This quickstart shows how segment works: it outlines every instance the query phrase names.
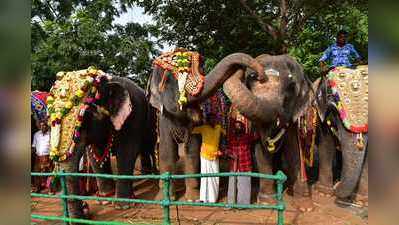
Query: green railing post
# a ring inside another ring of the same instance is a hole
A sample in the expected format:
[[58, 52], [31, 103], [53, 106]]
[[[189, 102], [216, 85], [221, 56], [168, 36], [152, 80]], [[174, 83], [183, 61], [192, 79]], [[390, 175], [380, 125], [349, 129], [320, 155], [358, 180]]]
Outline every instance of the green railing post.
[[278, 171], [276, 175], [281, 179], [278, 179], [277, 182], [277, 189], [276, 200], [278, 201], [278, 205], [282, 208], [278, 209], [278, 215], [277, 224], [280, 225], [284, 225], [284, 218], [285, 204], [283, 200], [283, 184], [287, 178], [286, 178], [285, 174], [281, 171]]
[[[60, 178], [62, 193], [65, 197], [68, 193], [66, 183], [66, 177], [61, 175], [64, 173], [64, 170], [61, 170], [60, 173], [61, 174]], [[64, 217], [69, 217], [68, 206], [68, 200], [66, 198], [62, 198], [63, 212], [64, 210]], [[65, 225], [68, 225], [69, 223], [64, 221]]]
[[[68, 205], [68, 200], [100, 200], [124, 202], [130, 202], [148, 204], [154, 204], [161, 205], [163, 209], [163, 225], [171, 225], [170, 208], [171, 205], [182, 206], [196, 206], [219, 207], [226, 207], [254, 209], [260, 209], [277, 210], [278, 212], [277, 225], [283, 225], [284, 222], [285, 203], [283, 199], [283, 185], [287, 178], [285, 174], [281, 171], [279, 171], [274, 175], [247, 172], [249, 173], [226, 173], [196, 174], [174, 175], [168, 172], [159, 175], [143, 175], [139, 176], [103, 174], [69, 173], [62, 170], [57, 173], [31, 173], [32, 176], [59, 176], [61, 181], [62, 193], [61, 195], [52, 195], [35, 193], [31, 193], [31, 197], [48, 198], [54, 198], [61, 199], [64, 212], [64, 216], [45, 216], [32, 214], [31, 219], [52, 220], [64, 221], [66, 224], [75, 222], [84, 224], [101, 225], [109, 224], [116, 225], [120, 225], [125, 223], [106, 221], [99, 221], [85, 220], [73, 218], [69, 218]], [[234, 176], [246, 176], [257, 177], [263, 179], [271, 179], [277, 181], [277, 191], [275, 197], [277, 204], [269, 205], [234, 204], [216, 203], [205, 203], [173, 201], [171, 201], [170, 190], [171, 186], [174, 179], [200, 178], [205, 177], [212, 177], [216, 176], [225, 177]], [[155, 200], [133, 199], [90, 196], [68, 195], [67, 184], [67, 177], [99, 177], [117, 179], [129, 179], [133, 180], [146, 178], [153, 179], [161, 179], [162, 182], [163, 200]]]
[[170, 172], [164, 172], [166, 173], [162, 174], [163, 186], [163, 194], [164, 196], [162, 205], [163, 207], [163, 225], [171, 225], [170, 216], [170, 192], [169, 194], [170, 188], [170, 182], [171, 176]]

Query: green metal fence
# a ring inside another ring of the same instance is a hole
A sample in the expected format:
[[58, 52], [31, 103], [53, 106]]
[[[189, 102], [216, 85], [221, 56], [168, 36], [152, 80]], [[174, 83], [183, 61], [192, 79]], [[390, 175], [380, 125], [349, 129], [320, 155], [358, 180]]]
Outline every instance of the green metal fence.
[[[102, 225], [127, 225], [127, 223], [106, 221], [95, 221], [83, 219], [71, 218], [69, 217], [68, 208], [68, 199], [91, 200], [95, 200], [116, 202], [140, 203], [145, 204], [155, 204], [163, 206], [163, 225], [171, 225], [170, 212], [170, 206], [176, 205], [177, 206], [195, 206], [218, 207], [231, 208], [254, 209], [264, 209], [277, 210], [278, 212], [277, 225], [284, 225], [284, 216], [285, 204], [283, 200], [283, 184], [287, 179], [284, 173], [279, 171], [274, 175], [248, 172], [236, 173], [229, 172], [225, 173], [193, 174], [173, 175], [168, 172], [158, 175], [142, 175], [138, 176], [122, 175], [99, 174], [81, 173], [66, 173], [61, 171], [57, 173], [31, 173], [31, 176], [57, 176], [60, 178], [62, 191], [60, 195], [52, 195], [35, 193], [31, 193], [31, 197], [50, 198], [57, 198], [62, 200], [63, 210], [63, 216], [47, 216], [34, 214], [30, 215], [32, 219], [49, 220], [63, 221], [67, 224], [72, 223], [76, 223]], [[169, 194], [170, 184], [171, 181], [177, 179], [197, 178], [208, 177], [228, 177], [231, 176], [243, 176], [256, 177], [262, 179], [266, 179], [275, 180], [277, 184], [277, 191], [274, 196], [278, 204], [272, 205], [235, 204], [217, 203], [185, 202], [181, 201], [172, 201]], [[133, 180], [142, 179], [159, 179], [163, 181], [163, 200], [149, 200], [139, 199], [117, 198], [105, 197], [89, 196], [69, 195], [67, 192], [66, 181], [66, 177], [93, 177], [113, 179], [129, 179]]]

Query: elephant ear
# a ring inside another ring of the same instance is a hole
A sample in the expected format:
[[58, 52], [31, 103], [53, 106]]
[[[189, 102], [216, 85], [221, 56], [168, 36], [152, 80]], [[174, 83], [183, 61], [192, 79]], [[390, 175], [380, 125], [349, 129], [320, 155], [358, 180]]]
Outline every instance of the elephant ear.
[[291, 73], [292, 80], [294, 81], [295, 85], [294, 90], [295, 88], [295, 96], [296, 100], [294, 104], [292, 116], [292, 122], [296, 122], [300, 116], [304, 113], [311, 103], [311, 97], [313, 93], [312, 84], [308, 77], [304, 74], [302, 66], [291, 57], [287, 57], [287, 64], [289, 69]]
[[101, 100], [104, 104], [105, 108], [109, 113], [110, 118], [115, 129], [116, 130], [120, 130], [125, 122], [127, 118], [130, 114], [132, 110], [132, 105], [129, 94], [127, 90], [121, 83], [117, 82], [108, 82], [102, 90], [100, 90]]
[[149, 103], [155, 108], [159, 111], [161, 111], [161, 106], [162, 106], [159, 87], [159, 83], [161, 82], [160, 77], [161, 77], [160, 74], [159, 75], [161, 69], [157, 68], [154, 68], [152, 73], [150, 76], [148, 84], [147, 83], [146, 95], [149, 100]]
[[[319, 79], [315, 81], [313, 85], [315, 90], [315, 97], [316, 107], [320, 118], [322, 122], [325, 120], [326, 116], [329, 106], [327, 90], [327, 80], [324, 78], [319, 78]], [[315, 82], [318, 81], [317, 83]]]
[[319, 78], [313, 82], [312, 87], [314, 95], [313, 95], [311, 100], [315, 103], [316, 104], [314, 104], [317, 110], [320, 120], [323, 122], [325, 118], [326, 113], [326, 109], [325, 104], [322, 103], [322, 99], [324, 98], [323, 93], [323, 92], [320, 87], [322, 86], [322, 78]]

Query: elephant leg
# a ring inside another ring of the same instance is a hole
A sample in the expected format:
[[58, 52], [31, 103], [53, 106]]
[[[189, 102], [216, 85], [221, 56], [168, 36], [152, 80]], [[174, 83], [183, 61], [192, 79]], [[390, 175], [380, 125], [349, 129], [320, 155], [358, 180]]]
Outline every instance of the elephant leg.
[[319, 157], [319, 178], [316, 186], [316, 190], [324, 194], [331, 195], [333, 194], [333, 160], [336, 155], [336, 147], [335, 143], [334, 138], [331, 134], [327, 133], [321, 133], [320, 139], [320, 143], [318, 147]]
[[[186, 150], [185, 169], [185, 173], [189, 173], [193, 174], [199, 172], [199, 163], [200, 155], [199, 155], [201, 143], [201, 139], [196, 135], [191, 137], [188, 144], [188, 148]], [[187, 179], [185, 180], [186, 188], [185, 197], [187, 201], [191, 201], [199, 199], [199, 191], [198, 187], [199, 183], [197, 178], [190, 178], [192, 179]]]
[[[172, 137], [170, 131], [173, 127], [172, 121], [167, 120], [165, 117], [161, 117], [159, 126], [160, 138], [159, 143], [160, 141], [159, 148], [159, 165], [160, 175], [166, 172], [170, 172], [172, 174], [176, 173], [176, 165], [178, 158], [178, 146]], [[155, 198], [158, 200], [163, 199], [163, 183], [162, 179], [159, 183], [159, 189], [158, 193]], [[173, 182], [170, 182], [170, 196], [172, 200], [176, 198]]]
[[[134, 171], [135, 164], [138, 154], [138, 145], [133, 140], [133, 145], [126, 143], [121, 144], [117, 151], [117, 165], [118, 175], [132, 175]], [[130, 198], [134, 197], [133, 190], [133, 181], [129, 179], [117, 179], [116, 182], [116, 190], [115, 190], [117, 198]], [[115, 202], [114, 205], [116, 209], [126, 209], [130, 208], [130, 204], [123, 202]]]
[[[258, 169], [259, 173], [270, 174], [274, 173], [273, 172], [272, 159], [272, 154], [270, 153], [265, 149], [264, 149], [260, 143], [255, 144], [255, 155]], [[275, 193], [274, 188], [274, 183], [272, 180], [264, 179], [260, 179], [259, 184], [259, 192], [257, 198], [258, 203], [273, 204], [277, 201], [272, 197]]]
[[[124, 144], [118, 149], [117, 158], [117, 163], [118, 175], [132, 175], [134, 171], [135, 164], [137, 156], [138, 149], [137, 145]], [[132, 180], [128, 179], [118, 179], [116, 182], [116, 196], [119, 198], [128, 198], [132, 197], [133, 191]]]
[[[96, 181], [98, 189], [98, 195], [101, 196], [108, 197], [112, 195], [113, 197], [115, 190], [114, 192], [115, 186], [114, 182], [112, 179], [98, 178], [97, 176]], [[90, 151], [88, 151], [88, 158], [91, 166], [94, 172], [94, 173], [111, 174], [112, 174], [111, 165], [110, 160], [105, 161], [102, 167], [101, 165], [95, 160], [94, 155], [95, 154]], [[99, 203], [104, 205], [110, 203], [107, 201], [100, 201]]]
[[150, 154], [151, 153], [146, 152], [142, 152], [140, 155], [141, 173], [142, 174], [149, 174], [154, 173], [154, 169], [152, 165], [153, 165], [152, 158]]
[[360, 179], [358, 186], [358, 190], [356, 194], [355, 199], [358, 204], [362, 206], [368, 206], [368, 160], [367, 155], [365, 161], [364, 165]]
[[289, 169], [289, 175], [294, 177], [291, 179], [293, 187], [292, 193], [294, 197], [294, 203], [298, 209], [304, 212], [313, 210], [314, 206], [311, 196], [311, 188], [307, 181], [304, 178], [301, 172], [301, 164], [299, 145], [297, 137], [296, 127], [292, 127], [288, 129], [287, 143], [282, 148], [284, 159], [287, 160]]
[[353, 134], [345, 130], [342, 124], [338, 127], [340, 136], [342, 155], [342, 165], [341, 180], [334, 186], [335, 194], [338, 198], [338, 201], [344, 200], [342, 201], [350, 200], [351, 195], [355, 192], [355, 189], [358, 185], [362, 170], [366, 153], [366, 149], [359, 150], [356, 146], [354, 142]]
[[[60, 162], [60, 166], [65, 172], [70, 173], [77, 173], [80, 159], [83, 155], [84, 147], [82, 146], [78, 147], [77, 145], [74, 155], [71, 158], [66, 161], [62, 162]], [[83, 210], [83, 200], [68, 199], [68, 209], [69, 217], [76, 218], [85, 218], [86, 216]], [[80, 177], [66, 177], [67, 194], [71, 195], [80, 195], [79, 178]]]

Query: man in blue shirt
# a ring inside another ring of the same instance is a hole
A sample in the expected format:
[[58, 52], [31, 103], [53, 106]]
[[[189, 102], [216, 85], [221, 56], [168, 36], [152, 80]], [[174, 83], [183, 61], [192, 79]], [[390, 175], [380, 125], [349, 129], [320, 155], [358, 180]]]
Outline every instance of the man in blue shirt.
[[[327, 72], [331, 68], [340, 66], [347, 67], [352, 67], [351, 59], [354, 59], [356, 64], [360, 63], [361, 58], [355, 49], [352, 44], [346, 43], [347, 35], [347, 31], [342, 30], [337, 33], [337, 41], [326, 49], [324, 53], [320, 59], [320, 65], [323, 72]], [[327, 66], [327, 61], [331, 61], [331, 65], [329, 69]]]

